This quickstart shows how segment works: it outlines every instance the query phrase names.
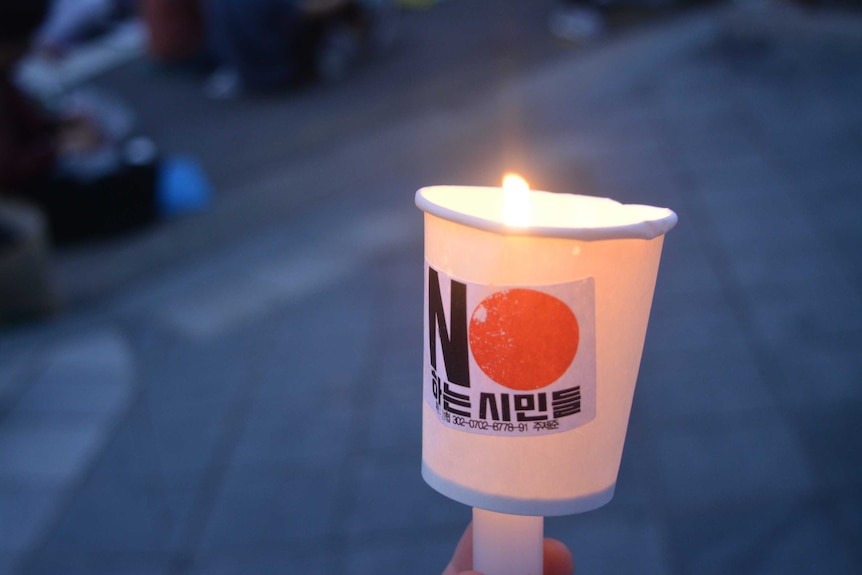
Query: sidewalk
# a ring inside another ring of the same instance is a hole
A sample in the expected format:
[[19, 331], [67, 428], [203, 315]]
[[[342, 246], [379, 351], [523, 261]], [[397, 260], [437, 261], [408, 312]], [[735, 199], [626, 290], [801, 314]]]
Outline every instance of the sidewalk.
[[[136, 281], [46, 322], [0, 331], [0, 574], [158, 574], [299, 573], [314, 574], [440, 573], [470, 515], [469, 510], [438, 495], [420, 479], [422, 216], [412, 203], [415, 188], [436, 183], [496, 184], [502, 169], [519, 169], [535, 188], [594, 194], [674, 208], [681, 222], [668, 236], [615, 500], [598, 512], [546, 520], [546, 533], [572, 546], [580, 573], [702, 574], [719, 573], [862, 573], [862, 441], [856, 427], [862, 419], [862, 226], [862, 161], [862, 17], [804, 14], [783, 6], [756, 10], [728, 7], [696, 13], [536, 70], [517, 83], [466, 106], [436, 108], [333, 147], [317, 148], [277, 173], [263, 173], [249, 185], [246, 213], [237, 195], [210, 218], [156, 232], [140, 253], [117, 250], [105, 267], [135, 260], [225, 232], [206, 225], [258, 215], [267, 226]], [[59, 272], [86, 274], [93, 261], [81, 256]], [[284, 191], [306, 190], [316, 198], [301, 206], [291, 203]]]

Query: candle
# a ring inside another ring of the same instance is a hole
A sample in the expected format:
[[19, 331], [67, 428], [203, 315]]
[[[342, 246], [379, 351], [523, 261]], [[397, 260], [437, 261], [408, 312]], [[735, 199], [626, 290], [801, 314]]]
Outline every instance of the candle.
[[[541, 564], [516, 565], [518, 556], [541, 554], [541, 516], [586, 512], [607, 503], [613, 496], [664, 236], [677, 223], [676, 215], [668, 209], [619, 203], [609, 199], [529, 190], [525, 183], [514, 186], [515, 192], [490, 187], [434, 186], [418, 190], [415, 204], [425, 212], [425, 328], [422, 474], [426, 482], [442, 494], [474, 508], [474, 556], [476, 561], [515, 549], [511, 541], [536, 540], [535, 518], [539, 518], [538, 541], [530, 544], [533, 551], [514, 551], [485, 575], [541, 574]], [[483, 531], [501, 533], [479, 545]], [[518, 520], [504, 515], [526, 516]]]

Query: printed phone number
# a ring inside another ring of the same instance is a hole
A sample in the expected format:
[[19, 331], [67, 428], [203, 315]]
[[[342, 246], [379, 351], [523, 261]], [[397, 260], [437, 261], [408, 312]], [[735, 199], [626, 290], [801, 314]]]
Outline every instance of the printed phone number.
[[476, 430], [513, 433], [518, 432], [523, 433], [531, 430], [553, 430], [559, 428], [559, 422], [554, 420], [548, 421], [535, 422], [531, 425], [526, 423], [492, 422], [467, 418], [460, 416], [455, 416], [445, 417], [450, 414], [444, 414], [443, 419], [452, 425]]

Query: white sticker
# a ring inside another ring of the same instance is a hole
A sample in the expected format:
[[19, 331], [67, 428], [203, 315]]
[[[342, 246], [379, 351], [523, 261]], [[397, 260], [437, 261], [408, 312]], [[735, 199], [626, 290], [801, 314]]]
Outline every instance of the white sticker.
[[586, 278], [566, 283], [541, 286], [491, 286], [458, 281], [432, 267], [425, 261], [425, 306], [424, 399], [436, 412], [440, 421], [446, 426], [472, 433], [500, 436], [536, 436], [568, 431], [593, 420], [596, 413], [595, 302], [593, 278]]

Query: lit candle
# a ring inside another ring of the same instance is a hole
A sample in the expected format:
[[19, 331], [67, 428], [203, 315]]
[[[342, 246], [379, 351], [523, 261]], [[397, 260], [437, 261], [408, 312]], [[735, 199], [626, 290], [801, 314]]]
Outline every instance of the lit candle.
[[504, 214], [503, 218], [506, 225], [511, 227], [524, 228], [528, 227], [530, 223], [530, 208], [529, 185], [522, 177], [516, 174], [507, 174], [503, 179], [504, 201]]
[[445, 496], [474, 507], [474, 569], [486, 569], [486, 575], [540, 575], [541, 569], [542, 516], [578, 513], [602, 506], [613, 497], [664, 236], [677, 223], [676, 215], [668, 209], [619, 203], [609, 199], [529, 190], [527, 184], [507, 179], [508, 189], [484, 187], [434, 186], [418, 190], [415, 202], [425, 213], [425, 328], [422, 474], [427, 483]]
[[[541, 574], [543, 570], [543, 517], [538, 516], [505, 514], [473, 507], [473, 569], [486, 574]], [[506, 226], [513, 228], [527, 228], [530, 224], [530, 202], [529, 185], [520, 175], [509, 173], [503, 177], [503, 220]]]

